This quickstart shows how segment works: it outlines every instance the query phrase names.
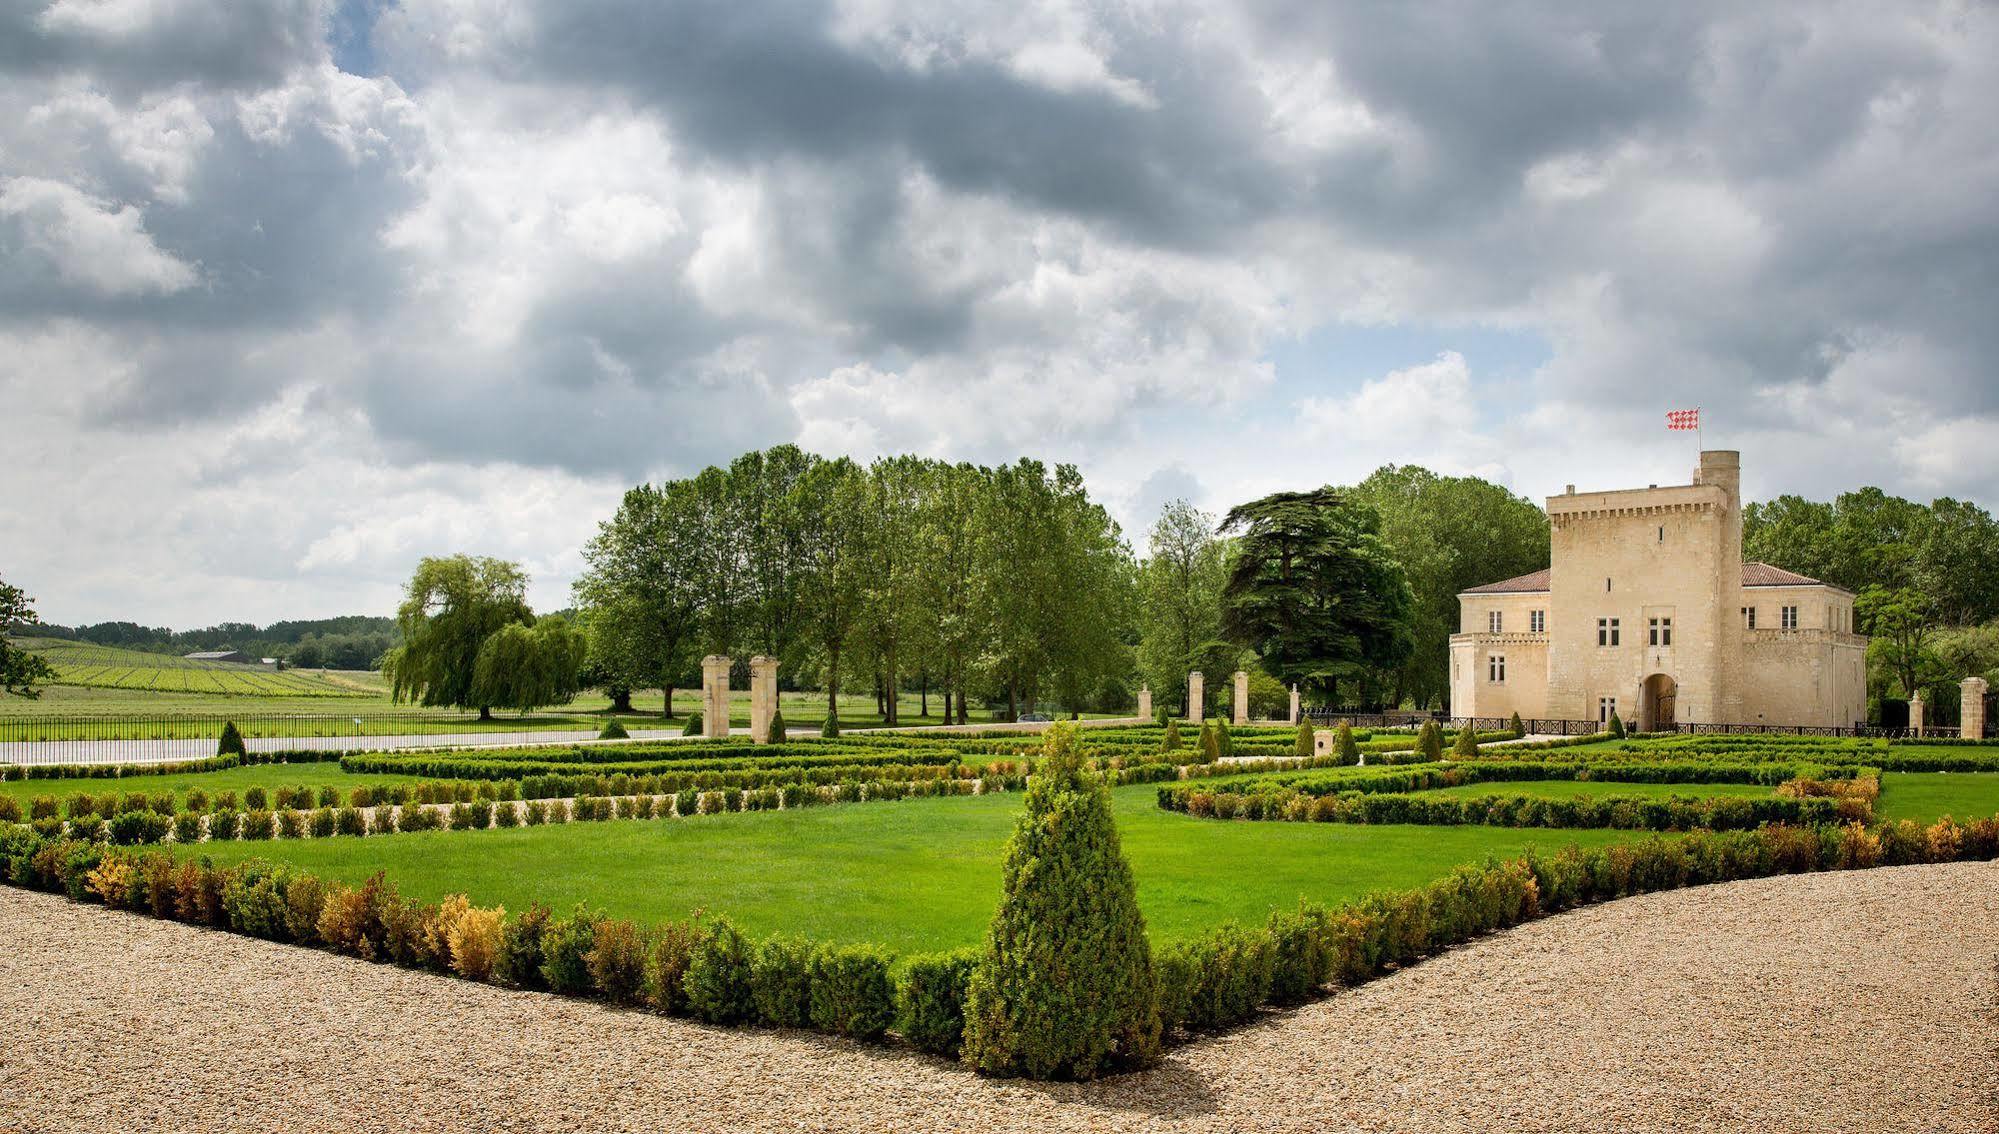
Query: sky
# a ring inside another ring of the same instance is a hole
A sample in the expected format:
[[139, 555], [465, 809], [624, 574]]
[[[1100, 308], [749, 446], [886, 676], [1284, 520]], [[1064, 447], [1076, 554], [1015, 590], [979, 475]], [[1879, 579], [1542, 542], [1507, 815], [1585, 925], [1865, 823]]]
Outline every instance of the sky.
[[1999, 7], [1986, 3], [1114, 3], [843, 0], [0, 0], [0, 573], [60, 624], [120, 618], [173, 627], [391, 611], [419, 556], [464, 552], [521, 560], [538, 609], [566, 606], [583, 544], [626, 488], [786, 441], [823, 453], [1074, 462], [1139, 547], [1161, 504], [1180, 496], [1214, 512], [1270, 491], [1355, 481], [1389, 461], [1490, 478], [1524, 495], [1686, 481], [1697, 441], [1663, 428], [1667, 409], [1702, 407], [1708, 447], [1742, 449], [1747, 495], [1828, 497], [1868, 483], [1911, 497], [1999, 498]]

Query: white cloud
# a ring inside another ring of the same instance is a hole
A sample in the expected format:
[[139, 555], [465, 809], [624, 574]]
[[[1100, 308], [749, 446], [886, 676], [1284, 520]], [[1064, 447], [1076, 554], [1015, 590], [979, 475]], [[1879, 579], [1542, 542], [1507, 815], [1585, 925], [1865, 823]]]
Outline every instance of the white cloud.
[[196, 268], [161, 250], [145, 229], [141, 209], [97, 199], [70, 185], [37, 177], [14, 177], [0, 184], [0, 216], [16, 220], [24, 245], [41, 256], [63, 281], [107, 297], [170, 293], [194, 286], [200, 277]]

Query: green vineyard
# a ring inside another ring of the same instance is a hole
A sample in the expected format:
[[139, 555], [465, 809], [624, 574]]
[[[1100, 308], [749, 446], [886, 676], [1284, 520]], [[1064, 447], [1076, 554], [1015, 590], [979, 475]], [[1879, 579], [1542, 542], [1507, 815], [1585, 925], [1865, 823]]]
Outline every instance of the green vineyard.
[[57, 672], [56, 684], [126, 690], [221, 695], [302, 697], [354, 697], [357, 690], [314, 673], [280, 672], [260, 665], [196, 660], [59, 639], [19, 638], [14, 643], [45, 658]]

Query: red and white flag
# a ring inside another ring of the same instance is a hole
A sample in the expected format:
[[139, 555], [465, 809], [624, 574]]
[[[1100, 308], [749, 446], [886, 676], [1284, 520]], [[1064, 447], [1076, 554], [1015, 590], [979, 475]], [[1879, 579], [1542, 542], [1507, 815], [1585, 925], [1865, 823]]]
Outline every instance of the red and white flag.
[[1666, 415], [1668, 430], [1673, 431], [1694, 431], [1700, 429], [1700, 409], [1669, 410]]

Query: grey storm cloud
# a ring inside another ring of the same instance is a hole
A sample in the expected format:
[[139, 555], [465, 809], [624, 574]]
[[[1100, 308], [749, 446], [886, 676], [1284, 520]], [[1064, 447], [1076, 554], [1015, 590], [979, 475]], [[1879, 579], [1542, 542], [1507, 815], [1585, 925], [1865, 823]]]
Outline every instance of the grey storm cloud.
[[329, 0], [161, 0], [129, 4], [62, 3], [55, 0], [0, 0], [0, 72], [45, 76], [84, 72], [107, 87], [128, 94], [186, 82], [227, 89], [259, 89], [282, 81], [295, 67], [325, 55], [324, 33], [332, 6]]

